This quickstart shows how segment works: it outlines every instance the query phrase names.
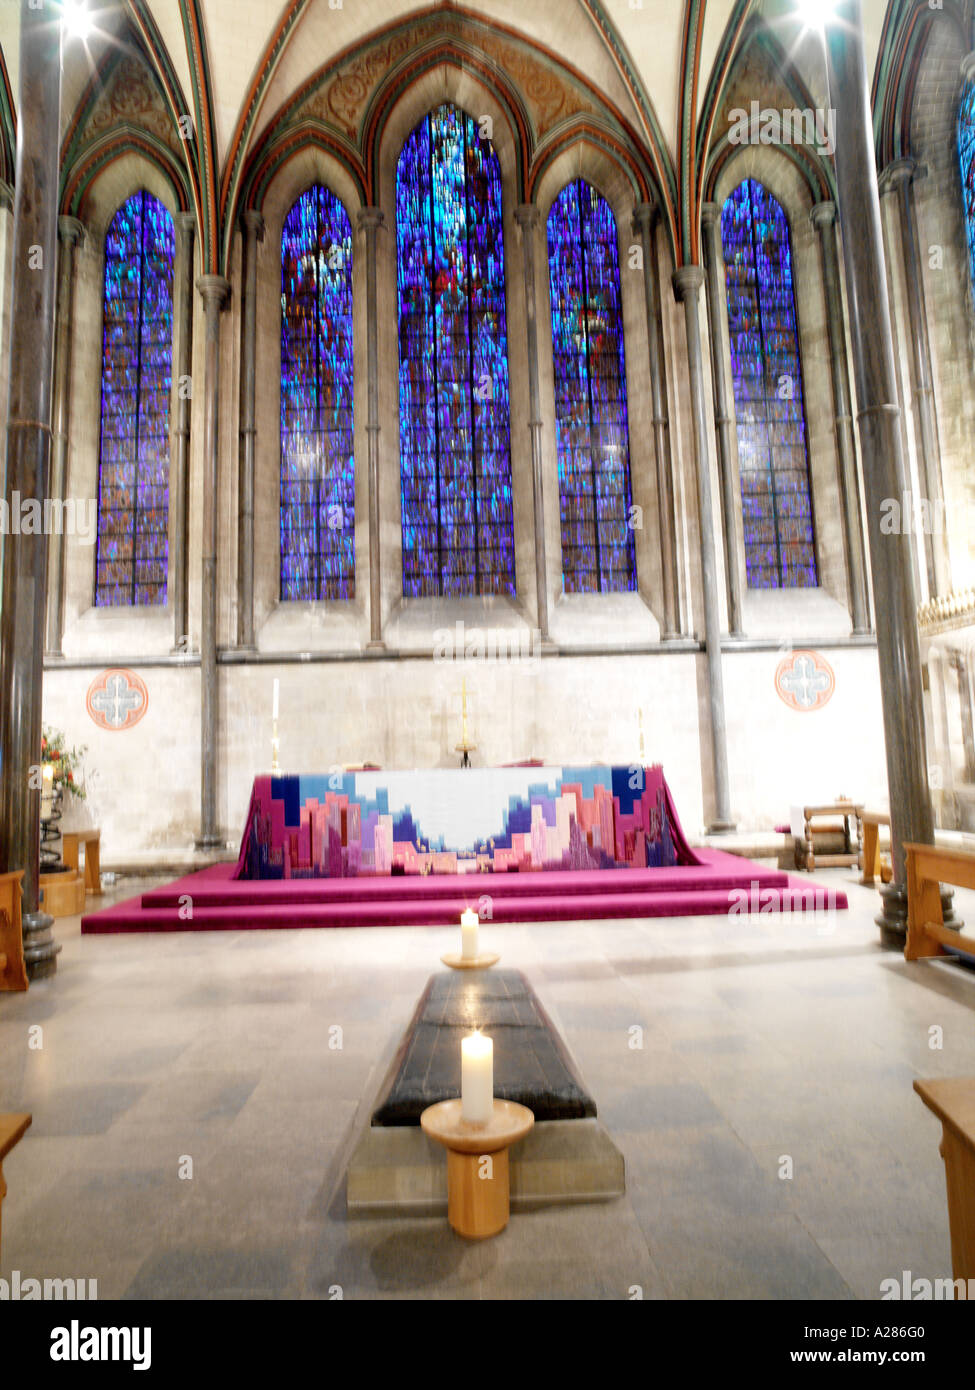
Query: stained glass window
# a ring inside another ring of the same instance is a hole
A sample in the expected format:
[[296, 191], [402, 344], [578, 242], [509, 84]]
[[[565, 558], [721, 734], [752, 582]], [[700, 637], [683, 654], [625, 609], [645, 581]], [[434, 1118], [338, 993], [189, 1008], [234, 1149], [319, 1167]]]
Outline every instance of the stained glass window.
[[634, 590], [636, 583], [633, 532], [629, 524], [631, 497], [624, 348], [616, 222], [608, 203], [581, 178], [566, 186], [552, 205], [547, 224], [552, 323], [563, 577], [565, 592], [613, 592]]
[[747, 179], [726, 199], [721, 220], [739, 456], [747, 582], [753, 588], [814, 587], [818, 584], [810, 488], [804, 399], [796, 316], [789, 230], [783, 209], [759, 182]]
[[428, 114], [408, 137], [397, 164], [396, 203], [399, 324], [403, 588], [405, 596], [514, 594], [514, 555], [500, 165], [489, 141], [481, 139], [474, 119], [447, 103]]
[[971, 277], [975, 285], [975, 82], [968, 81], [963, 89], [958, 118], [957, 139], [962, 185]]
[[173, 314], [174, 228], [165, 206], [144, 190], [132, 195], [115, 214], [106, 237], [105, 262], [102, 382], [95, 604], [108, 606], [165, 604], [167, 598], [169, 441]]
[[340, 200], [326, 188], [316, 184], [296, 201], [285, 222], [282, 235], [281, 445], [280, 518], [280, 591], [282, 600], [350, 599], [354, 597], [354, 521], [352, 235], [350, 220]]

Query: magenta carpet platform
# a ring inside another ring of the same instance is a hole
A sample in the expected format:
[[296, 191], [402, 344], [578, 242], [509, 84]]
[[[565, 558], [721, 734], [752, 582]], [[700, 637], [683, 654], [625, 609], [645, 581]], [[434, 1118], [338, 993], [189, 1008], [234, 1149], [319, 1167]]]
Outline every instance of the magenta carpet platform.
[[550, 871], [503, 874], [296, 880], [236, 880], [234, 865], [218, 865], [82, 918], [83, 934], [152, 931], [196, 931], [283, 928], [454, 925], [467, 907], [479, 911], [482, 921], [501, 923], [718, 914], [782, 911], [813, 913], [848, 907], [845, 894], [717, 850], [698, 850], [699, 864], [642, 870]]

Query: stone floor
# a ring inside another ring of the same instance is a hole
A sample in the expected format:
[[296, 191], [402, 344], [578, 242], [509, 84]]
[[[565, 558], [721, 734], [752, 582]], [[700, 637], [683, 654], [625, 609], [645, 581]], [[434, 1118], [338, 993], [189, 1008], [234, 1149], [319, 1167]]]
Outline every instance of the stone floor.
[[[219, 1298], [575, 1298], [681, 1298], [876, 1298], [886, 1276], [949, 1277], [950, 1259], [939, 1125], [911, 1089], [914, 1077], [975, 1074], [975, 972], [946, 962], [909, 964], [878, 945], [875, 892], [858, 887], [853, 870], [828, 870], [816, 880], [848, 891], [852, 910], [826, 919], [773, 915], [484, 927], [484, 944], [502, 951], [504, 965], [525, 971], [566, 1042], [627, 1165], [627, 1196], [610, 1203], [519, 1212], [501, 1237], [468, 1244], [439, 1219], [347, 1220], [344, 1208], [344, 1167], [418, 996], [455, 934], [443, 928], [81, 937], [78, 918], [59, 922], [59, 973], [22, 995], [0, 995], [0, 1110], [32, 1109], [34, 1126], [6, 1161], [1, 1276], [97, 1278], [99, 1298]], [[975, 923], [975, 895], [958, 894], [962, 916]], [[142, 886], [129, 879], [116, 894], [127, 897]]]

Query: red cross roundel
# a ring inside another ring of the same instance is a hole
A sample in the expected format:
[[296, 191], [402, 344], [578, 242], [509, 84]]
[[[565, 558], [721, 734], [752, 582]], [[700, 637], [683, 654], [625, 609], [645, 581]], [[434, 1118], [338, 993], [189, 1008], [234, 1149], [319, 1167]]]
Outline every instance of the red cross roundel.
[[119, 731], [130, 729], [142, 719], [148, 709], [148, 690], [143, 680], [134, 671], [113, 667], [97, 676], [88, 689], [86, 702], [89, 715], [98, 727], [111, 731]]

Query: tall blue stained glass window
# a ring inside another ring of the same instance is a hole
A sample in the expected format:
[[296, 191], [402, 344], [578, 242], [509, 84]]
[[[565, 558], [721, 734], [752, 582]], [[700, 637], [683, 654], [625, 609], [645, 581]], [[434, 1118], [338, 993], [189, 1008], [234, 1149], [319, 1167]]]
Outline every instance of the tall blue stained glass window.
[[636, 588], [633, 532], [628, 523], [631, 504], [625, 365], [616, 221], [607, 202], [581, 178], [566, 186], [552, 205], [547, 224], [552, 322], [563, 576], [565, 592], [618, 592]]
[[166, 603], [168, 554], [169, 436], [172, 352], [174, 237], [173, 223], [163, 204], [143, 190], [130, 197], [115, 214], [106, 237], [103, 324], [103, 343], [95, 602], [99, 606], [152, 605]]
[[809, 475], [806, 425], [788, 224], [782, 207], [757, 181], [745, 180], [725, 201], [721, 220], [739, 456], [747, 582], [753, 588], [814, 587], [818, 584]]
[[281, 442], [280, 515], [280, 592], [282, 600], [352, 599], [355, 593], [354, 532], [352, 233], [349, 218], [340, 200], [324, 186], [314, 185], [297, 200], [285, 221], [282, 236]]
[[975, 82], [968, 81], [963, 90], [959, 110], [957, 128], [957, 143], [962, 185], [971, 278], [975, 287]]
[[509, 405], [500, 165], [490, 142], [480, 139], [474, 119], [447, 103], [428, 114], [407, 139], [397, 164], [396, 199], [399, 325], [403, 587], [405, 596], [514, 594], [514, 550], [509, 425]]

